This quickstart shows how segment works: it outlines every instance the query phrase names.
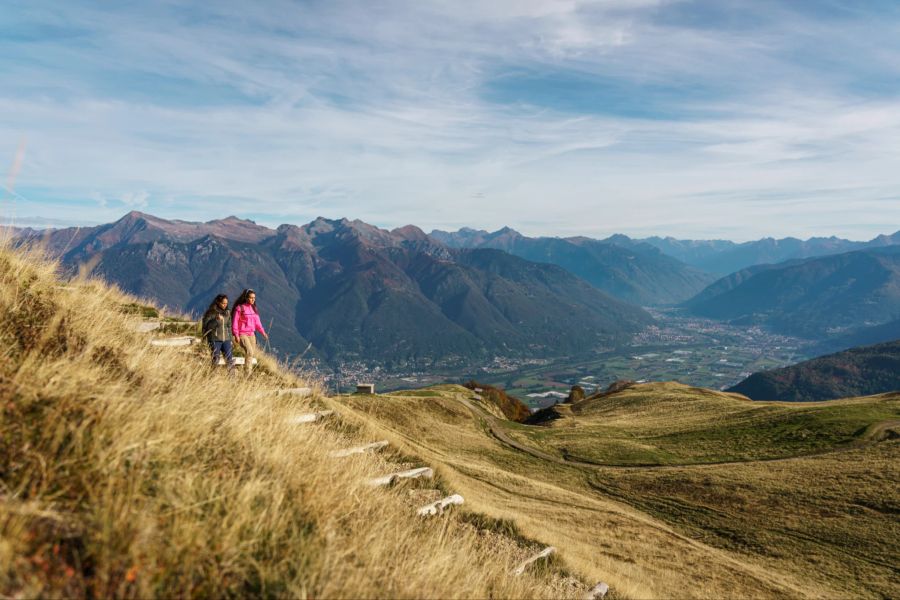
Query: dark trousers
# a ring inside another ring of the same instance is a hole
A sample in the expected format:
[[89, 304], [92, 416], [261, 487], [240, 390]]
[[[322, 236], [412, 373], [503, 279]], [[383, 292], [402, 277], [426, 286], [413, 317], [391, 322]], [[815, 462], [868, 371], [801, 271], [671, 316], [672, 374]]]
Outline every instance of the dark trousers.
[[234, 367], [233, 350], [232, 340], [228, 340], [226, 341], [210, 341], [209, 344], [212, 354], [212, 365], [216, 366], [218, 362], [220, 354], [224, 356], [227, 365], [230, 370]]

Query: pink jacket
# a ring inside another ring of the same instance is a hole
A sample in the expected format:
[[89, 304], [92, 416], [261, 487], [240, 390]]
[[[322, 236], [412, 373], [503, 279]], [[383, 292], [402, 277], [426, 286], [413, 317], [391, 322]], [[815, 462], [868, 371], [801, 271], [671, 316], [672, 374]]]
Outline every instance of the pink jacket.
[[252, 335], [256, 332], [266, 334], [261, 322], [260, 318], [254, 307], [248, 304], [244, 304], [239, 306], [234, 310], [232, 319], [232, 332], [235, 338], [242, 336]]

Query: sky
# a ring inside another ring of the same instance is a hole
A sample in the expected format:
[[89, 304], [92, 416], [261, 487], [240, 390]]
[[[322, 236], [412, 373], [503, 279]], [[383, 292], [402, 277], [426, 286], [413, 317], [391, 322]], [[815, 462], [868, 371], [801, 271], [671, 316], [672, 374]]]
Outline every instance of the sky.
[[6, 0], [0, 10], [0, 164], [0, 221], [55, 226], [109, 222], [134, 209], [169, 218], [203, 221], [235, 215], [269, 225], [345, 217], [391, 228], [411, 223], [427, 230], [511, 226], [529, 235], [664, 235], [697, 239], [833, 235], [862, 240], [900, 229], [900, 3], [895, 0], [615, 0], [255, 1], [175, 2]]

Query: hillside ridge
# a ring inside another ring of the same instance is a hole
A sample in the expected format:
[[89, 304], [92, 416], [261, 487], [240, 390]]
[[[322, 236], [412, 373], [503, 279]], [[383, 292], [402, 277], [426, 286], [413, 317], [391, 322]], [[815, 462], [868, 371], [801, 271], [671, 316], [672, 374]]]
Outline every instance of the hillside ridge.
[[900, 390], [900, 339], [892, 342], [854, 348], [816, 358], [783, 368], [755, 373], [727, 390], [745, 395], [755, 400], [808, 401], [828, 400], [851, 396], [862, 396]]

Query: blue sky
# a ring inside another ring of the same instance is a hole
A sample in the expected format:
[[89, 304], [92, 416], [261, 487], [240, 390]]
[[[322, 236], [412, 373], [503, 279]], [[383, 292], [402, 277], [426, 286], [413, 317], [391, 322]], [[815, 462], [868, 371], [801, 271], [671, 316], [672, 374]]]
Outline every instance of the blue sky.
[[532, 235], [648, 235], [745, 240], [770, 235], [839, 235], [860, 240], [900, 229], [900, 1], [680, 1], [676, 0], [353, 2], [231, 2], [108, 2], [11, 0], [0, 11], [0, 164], [9, 164], [0, 199], [0, 219], [53, 224], [106, 222], [134, 208], [169, 218], [207, 220], [234, 214], [268, 224], [307, 222], [317, 216], [358, 218], [387, 228], [414, 222], [425, 229], [511, 226]]

